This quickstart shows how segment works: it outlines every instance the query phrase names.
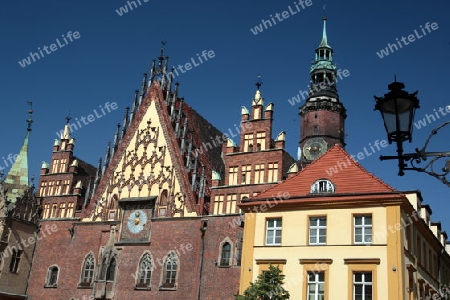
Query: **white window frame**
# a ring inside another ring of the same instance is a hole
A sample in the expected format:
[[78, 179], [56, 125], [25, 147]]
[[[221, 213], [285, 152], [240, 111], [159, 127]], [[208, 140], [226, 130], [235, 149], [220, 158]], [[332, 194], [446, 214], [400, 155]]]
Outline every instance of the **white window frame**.
[[[363, 244], [367, 245], [372, 243], [372, 233], [373, 235], [372, 226], [373, 222], [372, 215], [355, 215], [354, 218], [354, 244]], [[357, 234], [357, 232], [356, 234], [357, 229], [361, 229], [361, 234], [362, 240], [358, 242], [356, 238]], [[361, 224], [357, 225], [356, 222], [357, 218], [361, 218]], [[366, 224], [366, 220], [370, 218], [370, 224]], [[370, 233], [366, 232], [370, 229]]]
[[[320, 300], [325, 299], [325, 272], [316, 272], [308, 271], [307, 273], [308, 277], [307, 288], [307, 300]], [[313, 294], [311, 298], [310, 292], [310, 289], [311, 285], [314, 285], [314, 296]], [[312, 282], [310, 279], [310, 275], [314, 275], [314, 279]], [[321, 293], [319, 291], [321, 286], [322, 286], [323, 294], [324, 295], [318, 293]], [[323, 281], [321, 281], [319, 277], [321, 274], [323, 277]]]
[[[353, 272], [353, 299], [355, 299], [356, 295], [355, 296], [356, 291], [355, 290], [357, 285], [361, 285], [362, 287], [362, 298], [361, 300], [373, 299], [373, 273], [370, 271], [359, 271], [357, 272]], [[367, 295], [365, 293], [366, 286], [371, 286], [372, 288], [372, 292], [370, 296], [366, 299]], [[372, 276], [372, 280], [369, 282], [370, 281], [365, 281], [365, 275], [368, 274], [369, 272]], [[356, 274], [362, 274], [362, 281], [358, 282], [356, 282]]]
[[[269, 218], [271, 219], [266, 219], [266, 231], [265, 244], [268, 245], [281, 245], [282, 233], [282, 219], [280, 218]], [[272, 238], [273, 239], [269, 240], [269, 232], [273, 232]], [[280, 241], [277, 244], [277, 233], [279, 232]], [[270, 221], [274, 221], [274, 225], [269, 227], [269, 222], [272, 222]]]
[[[327, 220], [326, 216], [313, 216], [309, 217], [309, 245], [325, 245], [326, 243], [326, 228], [327, 230], [326, 221]], [[320, 232], [321, 230], [325, 230], [325, 240], [324, 242], [320, 242], [320, 236], [321, 238]], [[321, 225], [321, 221], [325, 220], [325, 225]], [[313, 219], [316, 219], [314, 224], [312, 224]], [[312, 239], [314, 236], [314, 242]]]

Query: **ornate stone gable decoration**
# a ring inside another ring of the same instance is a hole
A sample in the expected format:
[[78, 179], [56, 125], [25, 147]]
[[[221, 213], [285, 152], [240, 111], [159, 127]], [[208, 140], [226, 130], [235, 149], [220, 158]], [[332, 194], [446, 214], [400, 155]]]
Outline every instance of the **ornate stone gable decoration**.
[[119, 244], [138, 243], [149, 243], [151, 234], [151, 221], [154, 212], [155, 204], [157, 197], [153, 196], [151, 197], [142, 197], [128, 198], [119, 200], [119, 205], [123, 211], [122, 215], [121, 224]]

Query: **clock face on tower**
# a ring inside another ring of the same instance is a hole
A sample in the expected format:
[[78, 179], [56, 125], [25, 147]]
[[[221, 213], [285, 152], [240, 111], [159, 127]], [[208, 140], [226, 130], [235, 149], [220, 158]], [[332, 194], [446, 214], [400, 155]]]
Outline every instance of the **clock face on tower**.
[[307, 140], [303, 147], [303, 152], [307, 160], [314, 160], [321, 156], [321, 155], [327, 151], [327, 147], [328, 147], [327, 143], [323, 138], [319, 137], [315, 137]]
[[132, 211], [128, 218], [127, 224], [128, 228], [131, 233], [136, 234], [142, 231], [147, 221], [147, 217], [146, 213], [142, 210], [136, 210]]

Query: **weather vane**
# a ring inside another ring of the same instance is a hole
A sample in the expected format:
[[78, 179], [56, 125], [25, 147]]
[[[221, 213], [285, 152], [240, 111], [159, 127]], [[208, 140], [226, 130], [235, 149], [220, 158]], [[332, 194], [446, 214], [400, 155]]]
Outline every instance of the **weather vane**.
[[31, 124], [33, 123], [32, 116], [33, 111], [32, 108], [32, 103], [31, 101], [27, 101], [29, 107], [28, 112], [28, 119], [26, 120], [28, 124], [27, 129], [29, 131], [31, 131]]
[[258, 75], [258, 80], [256, 84], [254, 85], [256, 85], [258, 90], [259, 90], [261, 86], [263, 83], [261, 80], [262, 76], [260, 75]]
[[69, 124], [69, 122], [72, 118], [70, 116], [70, 111], [69, 109], [67, 117], [65, 118], [66, 120], [66, 124]]

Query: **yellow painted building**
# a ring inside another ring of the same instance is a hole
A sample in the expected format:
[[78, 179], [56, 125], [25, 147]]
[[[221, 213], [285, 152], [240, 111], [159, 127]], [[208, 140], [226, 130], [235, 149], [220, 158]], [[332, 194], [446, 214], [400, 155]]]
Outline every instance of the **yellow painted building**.
[[[430, 222], [431, 209], [426, 205], [422, 205], [422, 200], [419, 192], [398, 192], [368, 172], [348, 155], [341, 146], [336, 145], [302, 171], [276, 186], [241, 204], [240, 208], [245, 211], [245, 221], [240, 293], [244, 291], [253, 280], [271, 264], [278, 265], [286, 276], [284, 287], [294, 300], [371, 299], [426, 299], [439, 291], [449, 283], [450, 257], [445, 249], [447, 236], [440, 228], [440, 223]], [[339, 162], [339, 172], [330, 172], [329, 168]]]

